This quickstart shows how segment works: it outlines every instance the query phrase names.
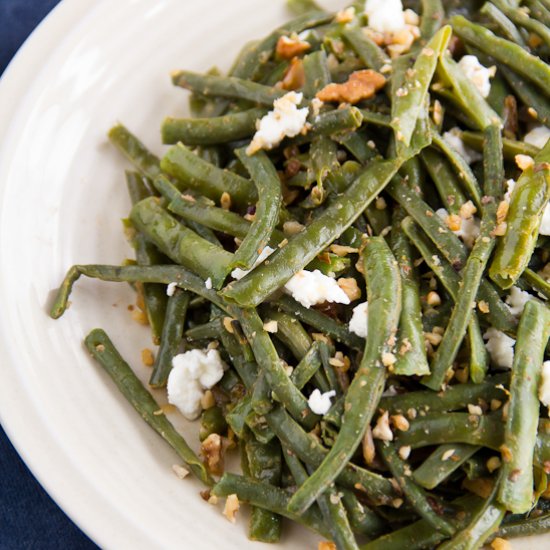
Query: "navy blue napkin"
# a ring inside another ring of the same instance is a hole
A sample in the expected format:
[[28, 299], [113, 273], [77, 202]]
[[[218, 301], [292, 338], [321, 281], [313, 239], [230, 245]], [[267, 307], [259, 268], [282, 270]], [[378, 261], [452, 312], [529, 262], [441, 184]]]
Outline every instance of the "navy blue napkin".
[[[2, 429], [0, 429], [0, 550], [60, 550], [94, 550], [98, 547], [85, 536], [57, 506], [35, 479], [19, 457]], [[36, 26], [60, 0], [0, 0], [0, 76], [20, 46]]]

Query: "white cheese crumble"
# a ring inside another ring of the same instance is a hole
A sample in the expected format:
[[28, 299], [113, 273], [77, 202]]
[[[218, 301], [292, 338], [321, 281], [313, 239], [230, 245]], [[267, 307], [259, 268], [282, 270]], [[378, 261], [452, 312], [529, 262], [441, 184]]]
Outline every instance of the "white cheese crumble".
[[368, 27], [378, 32], [384, 33], [397, 32], [405, 27], [405, 17], [401, 0], [367, 0], [365, 4], [365, 13], [368, 18]]
[[205, 282], [205, 287], [208, 289], [212, 289], [212, 281], [210, 277], [208, 277]]
[[276, 146], [286, 137], [294, 137], [300, 133], [306, 127], [306, 121], [309, 111], [307, 107], [298, 110], [297, 106], [302, 102], [303, 94], [292, 91], [275, 100], [273, 106], [273, 110], [269, 112], [256, 123], [256, 132], [246, 152], [249, 156], [261, 149], [271, 149]]
[[177, 287], [177, 283], [176, 282], [172, 282], [168, 284], [166, 290], [166, 294], [171, 297], [172, 296], [173, 296]]
[[524, 138], [524, 142], [528, 144], [533, 145], [541, 149], [545, 146], [547, 142], [550, 137], [550, 130], [548, 127], [541, 125], [534, 127], [531, 131], [526, 134]]
[[482, 155], [478, 152], [466, 146], [462, 140], [460, 136], [460, 130], [456, 127], [443, 134], [443, 138], [445, 142], [465, 159], [468, 164], [471, 164], [482, 159]]
[[509, 308], [512, 314], [517, 317], [521, 316], [526, 303], [534, 297], [531, 294], [525, 291], [523, 291], [518, 287], [512, 285], [510, 292], [505, 301]]
[[239, 280], [243, 278], [246, 275], [258, 265], [263, 262], [266, 258], [272, 254], [275, 250], [268, 246], [265, 246], [254, 263], [251, 270], [243, 270], [239, 268], [234, 269], [231, 273], [231, 275], [234, 279]]
[[[550, 203], [548, 203], [545, 208], [542, 216], [541, 221], [539, 228], [539, 234], [543, 235], [550, 236]], [[517, 183], [514, 179], [508, 179], [507, 182], [507, 191], [503, 199], [510, 202], [513, 191]]]
[[352, 312], [352, 316], [349, 323], [349, 330], [362, 338], [366, 338], [368, 333], [368, 301], [359, 304], [353, 308]]
[[285, 290], [292, 295], [293, 298], [307, 308], [317, 304], [325, 302], [349, 304], [350, 300], [346, 293], [340, 287], [334, 278], [324, 275], [320, 270], [309, 271], [305, 270], [301, 270], [294, 275], [284, 286]]
[[550, 407], [550, 361], [545, 361], [542, 366], [541, 375], [538, 392], [539, 399], [545, 406]]
[[479, 61], [477, 57], [473, 55], [464, 55], [458, 63], [458, 65], [465, 75], [475, 86], [483, 97], [487, 98], [490, 92], [491, 86], [490, 79], [496, 75], [496, 67], [494, 66], [488, 68], [483, 66]]
[[491, 327], [484, 333], [483, 338], [487, 341], [485, 345], [486, 348], [489, 352], [492, 362], [497, 366], [511, 369], [513, 364], [515, 340], [495, 328]]
[[321, 393], [319, 389], [314, 389], [310, 396], [308, 400], [308, 405], [312, 412], [318, 415], [325, 415], [329, 410], [331, 406], [331, 398], [337, 394], [334, 390], [328, 391], [330, 392]]
[[[460, 229], [451, 231], [456, 235], [463, 240], [464, 243], [470, 248], [472, 248], [475, 241], [479, 235], [480, 231], [480, 222], [478, 218], [472, 217], [466, 219], [462, 218], [461, 221], [461, 225]], [[449, 214], [446, 209], [442, 208], [436, 210], [436, 214], [444, 221], [448, 218]]]
[[198, 417], [202, 409], [201, 400], [206, 390], [212, 388], [223, 376], [225, 364], [221, 359], [219, 352], [214, 349], [205, 351], [194, 349], [175, 356], [172, 361], [173, 367], [169, 375], [167, 385], [168, 401], [177, 407], [187, 419], [193, 420]]

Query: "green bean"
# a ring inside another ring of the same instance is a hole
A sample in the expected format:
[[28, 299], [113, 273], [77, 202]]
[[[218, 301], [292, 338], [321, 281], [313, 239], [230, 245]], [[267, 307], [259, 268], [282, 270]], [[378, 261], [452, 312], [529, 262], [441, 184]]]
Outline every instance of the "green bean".
[[250, 174], [256, 186], [259, 199], [256, 208], [256, 215], [247, 234], [234, 255], [232, 266], [250, 270], [261, 253], [270, 240], [278, 220], [282, 199], [281, 185], [278, 174], [268, 156], [262, 150], [249, 157], [244, 150], [240, 149], [235, 153]]
[[[316, 438], [306, 433], [297, 423], [293, 421], [290, 415], [279, 406], [275, 406], [266, 416], [266, 421], [284, 445], [289, 448], [304, 462], [314, 467], [318, 467], [322, 462], [328, 451], [323, 447]], [[336, 479], [337, 483], [352, 490], [357, 490], [369, 497], [370, 502], [380, 504], [391, 504], [393, 498], [397, 496], [395, 489], [388, 479], [374, 472], [358, 467], [349, 461]]]
[[265, 374], [261, 371], [253, 386], [251, 401], [252, 408], [257, 415], [265, 415], [273, 406], [271, 394], [272, 393], [270, 385]]
[[[369, 140], [365, 131], [356, 131], [356, 132], [339, 135], [333, 137], [334, 140], [344, 147], [356, 158], [359, 163], [365, 164], [376, 156], [375, 150], [368, 145]], [[345, 170], [347, 164], [349, 169], [349, 161], [340, 168]], [[338, 169], [330, 175], [335, 176], [335, 172], [338, 173]]]
[[[313, 342], [313, 343], [305, 355], [294, 369], [291, 375], [291, 381], [295, 384], [297, 388], [302, 389], [318, 371], [321, 365], [321, 361], [319, 349], [322, 344], [321, 342]], [[329, 391], [327, 387], [323, 388], [319, 388], [323, 391]]]
[[550, 299], [550, 283], [537, 273], [527, 268], [523, 273], [522, 277], [532, 289], [543, 295], [546, 299]]
[[440, 62], [438, 66], [438, 74], [442, 78], [443, 83], [451, 87], [453, 95], [461, 109], [476, 125], [481, 131], [490, 125], [500, 123], [500, 119], [498, 115], [488, 104], [473, 83], [460, 68], [450, 55], [442, 52], [440, 56]]
[[161, 128], [162, 140], [164, 144], [175, 144], [179, 142], [192, 146], [201, 145], [212, 145], [240, 140], [253, 135], [256, 130], [256, 122], [266, 114], [268, 110], [261, 108], [253, 108], [241, 112], [231, 113], [222, 116], [209, 118], [178, 118], [168, 117], [164, 119]]
[[462, 443], [471, 445], [487, 447], [494, 450], [498, 450], [503, 440], [504, 427], [500, 417], [495, 415], [479, 416], [456, 412], [444, 414], [431, 413], [424, 416], [420, 416], [415, 420], [411, 421], [409, 430], [405, 432], [400, 432], [396, 442], [399, 446], [409, 445], [413, 448], [418, 448], [436, 444], [451, 443]]
[[352, 528], [356, 533], [370, 537], [376, 536], [385, 530], [385, 522], [365, 505], [360, 503], [354, 492], [348, 489], [340, 488], [339, 492], [348, 515], [349, 521]]
[[[153, 342], [157, 345], [160, 341], [166, 312], [167, 301], [166, 286], [159, 284], [145, 284], [143, 287], [143, 295], [147, 317], [151, 329]], [[151, 265], [165, 263], [166, 261], [156, 247], [147, 241], [144, 236], [139, 233], [134, 234], [132, 241], [135, 250], [137, 265]], [[126, 177], [127, 185], [132, 203], [134, 204], [152, 194], [149, 188], [149, 182], [142, 176], [136, 173], [126, 171]]]
[[401, 279], [402, 293], [402, 304], [397, 347], [397, 360], [394, 366], [394, 373], [401, 375], [415, 375], [422, 376], [430, 372], [426, 354], [421, 316], [421, 310], [419, 288], [419, 284], [413, 263], [412, 250], [411, 246], [401, 229], [400, 222], [403, 216], [403, 209], [397, 209], [394, 214], [392, 230], [390, 236], [390, 245], [397, 261]]
[[[267, 445], [259, 443], [249, 436], [245, 443], [245, 448], [248, 459], [250, 474], [253, 479], [276, 486], [280, 483], [282, 463], [281, 458], [281, 451], [279, 443], [274, 440]], [[264, 542], [277, 542], [280, 538], [282, 525], [280, 516], [270, 511], [257, 507], [253, 507], [251, 512], [249, 528], [249, 539]]]
[[[539, 148], [524, 142], [503, 138], [502, 141], [503, 149], [503, 153], [505, 160], [511, 161], [515, 160], [516, 155], [521, 154], [535, 157], [539, 151]], [[465, 131], [461, 133], [461, 139], [466, 145], [476, 150], [481, 151], [483, 148], [483, 134]]]
[[534, 33], [540, 37], [547, 46], [550, 46], [550, 30], [546, 25], [546, 24], [530, 17], [525, 11], [509, 6], [504, 0], [491, 0], [491, 2], [497, 6], [505, 15], [511, 19], [513, 23], [519, 27], [525, 28], [528, 31]]
[[267, 319], [272, 320], [277, 322], [277, 328], [276, 337], [286, 345], [297, 360], [301, 361], [303, 357], [307, 354], [312, 344], [311, 338], [297, 319], [290, 315], [280, 311], [275, 308], [269, 308], [265, 317]]
[[221, 286], [230, 269], [233, 255], [218, 246], [212, 244], [181, 224], [162, 208], [154, 196], [143, 200], [133, 206], [130, 217], [135, 226], [163, 252], [175, 262], [194, 271], [205, 280], [210, 278], [213, 287], [217, 289]]
[[204, 75], [188, 71], [174, 71], [171, 76], [174, 85], [190, 90], [196, 93], [200, 93], [206, 96], [223, 97], [233, 99], [242, 99], [270, 107], [275, 100], [285, 95], [286, 91], [253, 82], [232, 76]]
[[397, 160], [373, 162], [337, 200], [329, 206], [301, 232], [291, 238], [287, 245], [273, 254], [268, 265], [261, 264], [241, 280], [227, 285], [223, 292], [224, 296], [242, 305], [256, 305], [261, 302], [270, 294], [279, 288], [297, 272], [305, 266], [354, 222], [364, 209], [380, 192], [398, 169], [402, 161]]
[[231, 311], [233, 315], [240, 323], [251, 346], [260, 369], [264, 372], [273, 391], [293, 416], [297, 420], [305, 426], [312, 427], [318, 419], [309, 408], [305, 398], [290, 380], [281, 363], [276, 350], [268, 334], [263, 328], [263, 322], [254, 309], [242, 310], [232, 306]]
[[421, 159], [437, 189], [439, 196], [447, 211], [452, 214], [458, 214], [462, 205], [468, 201], [460, 189], [456, 176], [446, 159], [435, 150], [427, 147], [420, 155]]
[[246, 418], [246, 423], [248, 427], [252, 432], [257, 440], [261, 443], [266, 444], [270, 443], [273, 439], [275, 435], [273, 431], [266, 423], [265, 416], [261, 415], [258, 415], [255, 411], [251, 411]]
[[289, 494], [285, 491], [268, 483], [256, 480], [235, 474], [229, 473], [225, 473], [212, 489], [212, 494], [219, 497], [226, 497], [232, 494], [236, 494], [239, 500], [264, 509], [288, 518], [313, 530], [326, 537], [330, 536], [320, 515], [316, 510], [307, 511], [306, 513], [299, 516], [290, 512], [287, 508], [287, 504], [289, 500]]
[[237, 404], [226, 414], [225, 419], [228, 425], [239, 439], [244, 439], [247, 427], [246, 420], [247, 416], [252, 412], [252, 408], [250, 395], [246, 395], [244, 398], [237, 402]]
[[305, 83], [302, 90], [306, 98], [311, 98], [315, 97], [316, 92], [323, 88], [331, 82], [330, 74], [327, 63], [327, 57], [324, 50], [320, 50], [309, 54], [303, 58], [303, 68], [305, 76]]
[[477, 404], [482, 400], [489, 403], [492, 399], [504, 401], [506, 397], [506, 391], [501, 387], [509, 381], [509, 375], [505, 373], [489, 377], [479, 384], [473, 383], [458, 384], [446, 387], [443, 391], [436, 393], [428, 390], [422, 391], [415, 391], [391, 397], [383, 397], [380, 402], [380, 408], [387, 410], [392, 414], [405, 413], [411, 409], [432, 413], [453, 411], [466, 408], [468, 404]]
[[369, 336], [360, 366], [346, 394], [344, 412], [341, 429], [332, 448], [316, 471], [298, 490], [292, 498], [289, 505], [293, 511], [303, 511], [309, 507], [344, 468], [346, 462], [350, 459], [361, 440], [374, 412], [383, 390], [385, 379], [385, 370], [380, 364], [385, 354], [390, 352], [392, 347], [387, 343], [395, 338], [401, 309], [401, 282], [395, 259], [383, 238], [374, 237], [367, 240], [364, 252], [364, 267], [367, 283], [367, 294], [369, 298]]
[[397, 483], [398, 483], [405, 496], [415, 511], [437, 531], [449, 536], [453, 534], [455, 530], [444, 517], [442, 517], [436, 513], [430, 504], [424, 490], [420, 487], [407, 475], [410, 471], [404, 461], [400, 459], [394, 446], [385, 442], [380, 442], [376, 447]]
[[478, 182], [470, 167], [466, 161], [457, 151], [450, 147], [438, 132], [432, 126], [432, 136], [433, 142], [445, 155], [455, 170], [465, 189], [478, 209], [481, 209], [481, 199], [482, 193]]
[[550, 68], [538, 57], [528, 53], [522, 47], [502, 38], [497, 37], [489, 30], [477, 24], [471, 22], [458, 14], [449, 19], [454, 31], [463, 41], [478, 48], [498, 61], [506, 65], [527, 79], [535, 83], [541, 90], [546, 92], [550, 87]]
[[256, 201], [257, 197], [255, 188], [252, 182], [228, 170], [221, 169], [203, 160], [193, 153], [181, 143], [169, 149], [161, 161], [161, 167], [164, 172], [179, 179], [185, 186], [195, 189], [205, 196], [218, 201], [225, 191], [229, 194], [233, 203], [240, 207], [244, 207]]
[[470, 523], [466, 526], [451, 539], [445, 542], [438, 548], [441, 550], [475, 550], [483, 546], [485, 542], [498, 528], [504, 517], [506, 511], [503, 506], [496, 502], [496, 483], [495, 488], [484, 502], [474, 509], [473, 517], [471, 518]]
[[152, 373], [149, 382], [150, 386], [154, 388], [160, 388], [165, 386], [170, 372], [172, 368], [172, 360], [177, 353], [181, 343], [188, 305], [191, 296], [186, 291], [176, 288], [173, 295], [169, 298], [166, 311], [166, 316], [159, 349], [155, 361]]
[[422, 0], [421, 4], [422, 6], [420, 29], [421, 36], [424, 41], [428, 41], [438, 31], [442, 24], [445, 15], [445, 11], [442, 2], [439, 0]]
[[539, 516], [533, 516], [517, 521], [501, 525], [496, 534], [497, 537], [510, 538], [530, 536], [538, 534], [547, 533], [550, 529], [550, 514], [546, 514]]
[[405, 72], [402, 88], [403, 92], [394, 98], [392, 102], [392, 118], [391, 125], [394, 130], [398, 146], [409, 146], [429, 88], [441, 52], [445, 51], [452, 32], [451, 27], [445, 26], [436, 33], [423, 50], [421, 50], [410, 72]]
[[227, 429], [227, 422], [220, 407], [214, 406], [203, 411], [201, 415], [201, 424], [199, 434], [199, 438], [201, 442], [208, 438], [212, 434], [217, 434], [221, 435], [225, 433]]
[[[430, 490], [435, 488], [455, 471], [468, 459], [478, 451], [481, 447], [464, 444], [444, 444], [438, 446], [413, 473], [413, 477], [416, 483], [425, 488]], [[449, 460], [449, 454], [451, 455]]]
[[387, 55], [376, 43], [363, 33], [361, 29], [348, 26], [342, 30], [342, 37], [346, 40], [362, 62], [369, 68], [379, 71], [382, 67], [390, 62]]
[[322, 135], [328, 135], [332, 136], [347, 132], [353, 131], [360, 127], [363, 121], [362, 111], [355, 107], [347, 107], [340, 109], [335, 109], [321, 113], [312, 122], [311, 128], [304, 136], [300, 135], [294, 138], [296, 143], [299, 144], [310, 142], [316, 137]]
[[125, 127], [120, 123], [111, 128], [108, 134], [109, 139], [114, 146], [132, 163], [137, 170], [145, 176], [153, 179], [160, 173], [159, 158], [149, 151], [144, 144]]
[[119, 266], [97, 265], [74, 265], [68, 271], [58, 291], [50, 312], [52, 318], [57, 319], [65, 312], [68, 306], [68, 300], [74, 284], [81, 275], [106, 281], [123, 282], [160, 283], [169, 284], [175, 281], [178, 286], [205, 298], [219, 307], [225, 310], [227, 306], [219, 297], [216, 291], [206, 288], [202, 279], [189, 271], [179, 266]]
[[329, 137], [324, 135], [320, 135], [313, 139], [310, 148], [310, 155], [312, 168], [317, 184], [312, 190], [310, 194], [300, 205], [304, 208], [316, 208], [326, 200], [327, 194], [324, 188], [324, 182], [328, 175], [338, 168], [340, 165], [337, 159], [338, 148], [337, 143]]
[[505, 66], [499, 66], [499, 70], [506, 80], [506, 81], [513, 90], [515, 94], [524, 104], [528, 108], [533, 109], [536, 113], [536, 118], [543, 124], [550, 125], [550, 103], [546, 97], [530, 83], [518, 78], [516, 74]]
[[[407, 526], [394, 531], [366, 544], [361, 546], [361, 550], [402, 550], [405, 548], [408, 550], [420, 550], [428, 548], [432, 548], [446, 538], [444, 534], [438, 531], [434, 530], [432, 525], [424, 519], [422, 519]], [[451, 521], [454, 528], [458, 530], [463, 529], [467, 524], [470, 518], [472, 508], [482, 502], [480, 498], [473, 495], [467, 495], [452, 502], [459, 510]]]
[[187, 330], [184, 334], [185, 339], [189, 341], [204, 340], [217, 339], [221, 330], [222, 326], [219, 319], [215, 319], [204, 324], [195, 326]]
[[505, 38], [525, 48], [526, 46], [525, 42], [521, 34], [513, 22], [493, 3], [489, 2], [485, 2], [479, 11], [490, 18], [497, 26], [501, 34], [503, 34]]
[[313, 10], [320, 10], [319, 6], [312, 0], [287, 0], [286, 4], [289, 10], [295, 15], [302, 15], [307, 13]]
[[251, 47], [238, 59], [236, 64], [231, 69], [231, 76], [246, 79], [254, 80], [255, 78], [271, 57], [279, 38], [284, 35], [289, 35], [294, 32], [299, 33], [309, 28], [312, 28], [331, 20], [333, 16], [323, 11], [308, 11], [308, 12], [295, 19], [288, 22], [271, 33], [266, 37]]
[[531, 16], [540, 21], [546, 25], [550, 25], [550, 5], [548, 4], [548, 0], [526, 0], [525, 4], [526, 3], [529, 9], [529, 12]]
[[85, 344], [92, 357], [97, 360], [113, 380], [123, 395], [140, 415], [176, 452], [195, 476], [207, 486], [212, 486], [214, 482], [207, 472], [204, 466], [200, 460], [187, 444], [184, 439], [175, 429], [164, 414], [158, 414], [160, 407], [151, 395], [135, 375], [130, 367], [120, 355], [105, 332], [100, 329], [95, 329], [85, 338]]
[[527, 267], [536, 244], [541, 218], [550, 196], [550, 141], [541, 152], [535, 156], [534, 166], [529, 166], [521, 175], [511, 196], [509, 211], [506, 219], [507, 225], [506, 235], [499, 240], [493, 260], [489, 270], [489, 276], [502, 288], [509, 288], [516, 282]]
[[492, 234], [496, 225], [496, 216], [497, 202], [502, 195], [502, 182], [504, 178], [500, 125], [489, 125], [485, 132], [484, 172], [485, 188], [486, 195], [493, 199], [485, 205], [481, 223], [480, 236], [476, 241], [467, 261], [462, 273], [462, 285], [458, 290], [453, 310], [442, 340], [433, 358], [430, 375], [423, 378], [422, 383], [435, 390], [439, 389], [444, 382], [446, 374], [456, 357], [464, 335], [473, 313], [472, 304], [476, 299], [485, 269], [495, 244]]
[[504, 434], [502, 475], [498, 496], [498, 500], [509, 510], [515, 513], [525, 513], [531, 509], [533, 497], [533, 456], [536, 443], [539, 412], [538, 389], [542, 363], [544, 359], [544, 352], [550, 333], [550, 311], [543, 305], [531, 299], [525, 306], [519, 325], [510, 386], [510, 399]]

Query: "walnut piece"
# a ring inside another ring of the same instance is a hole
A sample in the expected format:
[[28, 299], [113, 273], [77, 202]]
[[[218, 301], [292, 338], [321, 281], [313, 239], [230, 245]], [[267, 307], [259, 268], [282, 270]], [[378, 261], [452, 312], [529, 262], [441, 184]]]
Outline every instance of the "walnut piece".
[[215, 475], [219, 475], [223, 474], [224, 466], [223, 452], [222, 437], [218, 434], [212, 433], [201, 443], [201, 454], [204, 458], [205, 465], [210, 472]]
[[375, 71], [368, 69], [353, 72], [347, 81], [341, 84], [332, 83], [326, 86], [317, 93], [316, 97], [322, 101], [327, 102], [333, 102], [355, 104], [362, 100], [372, 98], [378, 90], [380, 90], [386, 84], [386, 78], [381, 74]]
[[238, 498], [236, 494], [230, 494], [226, 499], [223, 513], [226, 517], [231, 523], [236, 523], [236, 514], [239, 510], [240, 506]]
[[276, 55], [282, 59], [291, 59], [298, 55], [307, 51], [312, 47], [307, 41], [302, 41], [296, 36], [286, 37], [288, 36], [281, 36], [278, 41], [276, 47]]

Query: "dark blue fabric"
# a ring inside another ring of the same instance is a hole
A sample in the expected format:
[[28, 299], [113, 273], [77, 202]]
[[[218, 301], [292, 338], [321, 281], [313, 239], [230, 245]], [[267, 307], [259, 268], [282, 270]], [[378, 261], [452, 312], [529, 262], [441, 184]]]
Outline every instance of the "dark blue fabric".
[[[0, 427], [0, 550], [60, 550], [94, 550], [98, 547], [84, 535], [57, 506], [35, 479], [19, 457], [2, 429]], [[58, 0], [0, 0], [0, 76], [20, 46], [36, 26], [58, 2]]]

